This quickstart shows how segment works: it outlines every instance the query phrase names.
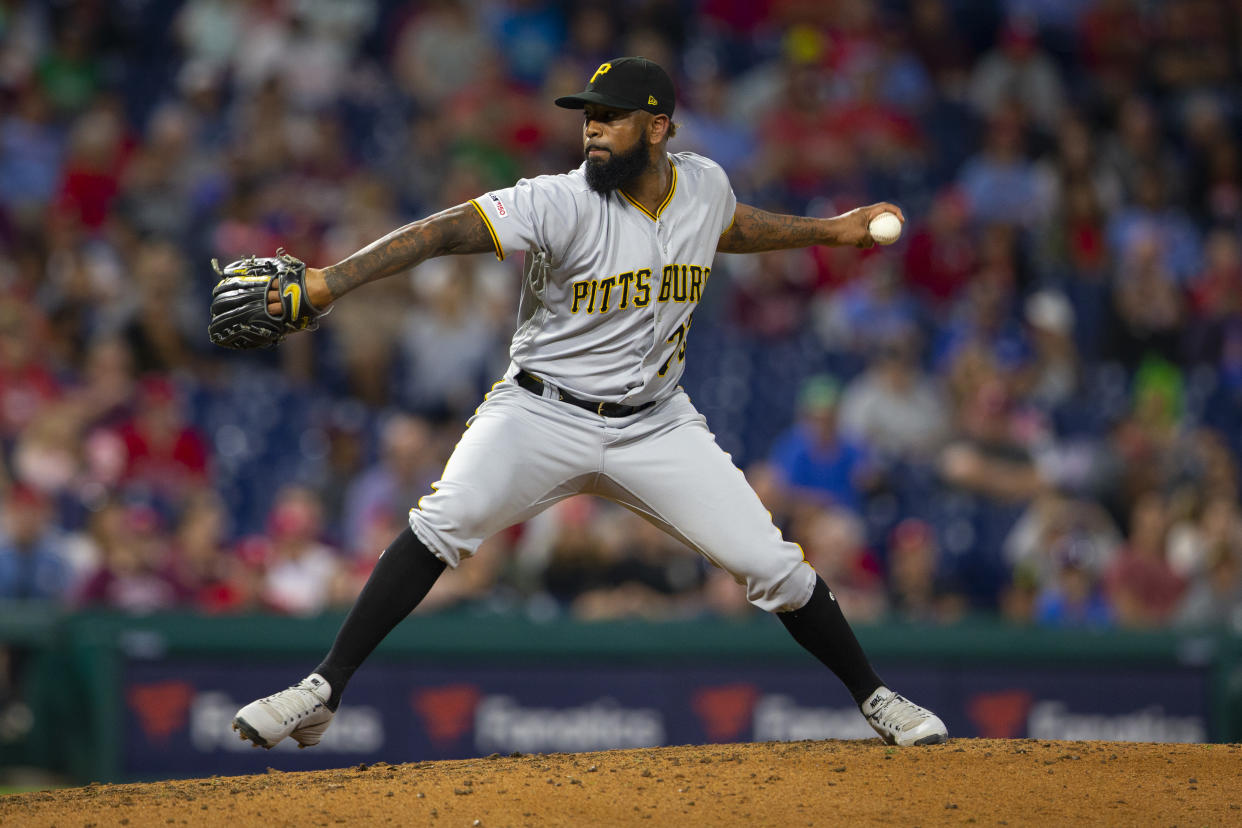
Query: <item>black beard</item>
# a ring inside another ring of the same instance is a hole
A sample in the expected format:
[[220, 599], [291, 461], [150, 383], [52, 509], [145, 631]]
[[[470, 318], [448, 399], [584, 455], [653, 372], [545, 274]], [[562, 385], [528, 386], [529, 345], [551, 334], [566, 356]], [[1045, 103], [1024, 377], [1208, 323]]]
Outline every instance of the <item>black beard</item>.
[[605, 195], [630, 183], [646, 170], [649, 163], [647, 149], [642, 140], [638, 140], [632, 149], [621, 153], [610, 153], [607, 160], [600, 161], [588, 157], [585, 170], [586, 181], [593, 191]]

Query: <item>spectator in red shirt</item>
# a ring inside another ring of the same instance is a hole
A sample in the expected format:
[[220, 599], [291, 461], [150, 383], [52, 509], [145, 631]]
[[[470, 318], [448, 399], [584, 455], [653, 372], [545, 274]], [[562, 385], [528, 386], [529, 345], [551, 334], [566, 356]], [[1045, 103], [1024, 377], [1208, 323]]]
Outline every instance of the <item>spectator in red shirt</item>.
[[121, 173], [134, 141], [126, 135], [125, 121], [115, 101], [104, 99], [81, 117], [75, 125], [69, 140], [69, 148], [56, 201], [58, 211], [77, 220], [87, 231], [100, 231], [107, 221], [120, 190]]
[[787, 190], [791, 197], [805, 201], [820, 196], [828, 187], [829, 182], [842, 182], [859, 170], [849, 137], [840, 135], [834, 127], [834, 113], [827, 103], [823, 69], [813, 63], [800, 61], [796, 56], [786, 64], [782, 99], [765, 117], [759, 134], [760, 148], [757, 176], [760, 185], [775, 185]]
[[940, 193], [934, 201], [925, 224], [917, 226], [906, 247], [904, 264], [907, 284], [923, 297], [942, 307], [951, 302], [970, 279], [977, 265], [977, 237], [970, 227], [969, 205], [964, 195], [956, 189], [949, 189]]
[[1167, 506], [1159, 494], [1149, 493], [1138, 500], [1131, 515], [1130, 535], [1120, 554], [1105, 573], [1105, 582], [1108, 596], [1119, 622], [1125, 627], [1155, 627], [1169, 622], [1179, 605], [1186, 583], [1170, 566], [1166, 553], [1166, 539], [1168, 528]]
[[918, 125], [902, 111], [881, 97], [884, 65], [874, 58], [859, 62], [855, 72], [852, 98], [834, 107], [828, 124], [834, 133], [853, 147], [858, 156], [869, 168], [895, 172], [907, 167], [918, 160], [924, 145], [924, 137]]
[[1151, 27], [1146, 23], [1136, 0], [1100, 0], [1083, 14], [1079, 23], [1079, 53], [1085, 68], [1090, 70], [1086, 75], [1102, 104], [1114, 104], [1134, 89], [1139, 82], [1149, 54]]
[[1205, 248], [1205, 268], [1192, 280], [1189, 291], [1190, 304], [1195, 314], [1210, 324], [1242, 312], [1242, 246], [1236, 234], [1224, 229], [1218, 229], [1209, 234]]
[[186, 495], [206, 484], [208, 475], [208, 447], [205, 439], [198, 429], [186, 421], [177, 392], [171, 381], [159, 375], [152, 375], [141, 380], [135, 414], [117, 433], [125, 448], [125, 462], [121, 477], [121, 484], [137, 487], [175, 502], [183, 500]]
[[169, 548], [167, 536], [163, 532], [158, 513], [148, 505], [137, 504], [129, 505], [114, 502], [107, 505], [92, 517], [90, 529], [91, 538], [98, 548], [99, 567], [83, 586], [78, 596], [79, 602], [84, 605], [111, 608], [134, 613], [146, 613], [172, 609], [185, 599], [185, 590], [170, 575], [167, 568]]

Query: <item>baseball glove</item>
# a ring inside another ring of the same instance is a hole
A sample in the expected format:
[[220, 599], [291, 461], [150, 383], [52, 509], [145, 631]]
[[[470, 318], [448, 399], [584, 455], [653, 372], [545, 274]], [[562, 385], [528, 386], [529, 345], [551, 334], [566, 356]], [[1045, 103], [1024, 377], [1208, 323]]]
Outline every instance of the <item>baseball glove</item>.
[[[318, 318], [326, 312], [312, 306], [307, 297], [305, 280], [306, 264], [279, 249], [275, 257], [257, 258], [253, 256], [233, 262], [222, 269], [214, 258], [211, 264], [221, 278], [213, 289], [210, 321], [208, 327], [209, 338], [215, 345], [242, 350], [274, 347], [290, 333], [318, 328]], [[268, 310], [268, 292], [274, 286], [277, 290], [283, 307], [280, 316], [273, 316]]]

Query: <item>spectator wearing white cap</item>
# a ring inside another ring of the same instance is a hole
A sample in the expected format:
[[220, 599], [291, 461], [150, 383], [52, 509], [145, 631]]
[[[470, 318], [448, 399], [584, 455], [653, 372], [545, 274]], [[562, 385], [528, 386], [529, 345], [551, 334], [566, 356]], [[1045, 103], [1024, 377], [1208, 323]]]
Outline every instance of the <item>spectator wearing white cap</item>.
[[1051, 409], [1068, 400], [1077, 390], [1080, 367], [1074, 339], [1075, 313], [1068, 299], [1059, 291], [1044, 289], [1027, 296], [1024, 306], [1024, 317], [1029, 329], [1033, 352], [1033, 357], [1026, 369], [1022, 382], [1027, 399], [1044, 409]]
[[945, 395], [937, 382], [923, 371], [919, 364], [916, 343], [912, 333], [892, 334], [874, 349], [868, 369], [849, 383], [843, 392], [839, 415], [842, 432], [858, 440], [882, 457], [892, 459], [928, 460], [941, 448], [951, 433], [951, 414]]

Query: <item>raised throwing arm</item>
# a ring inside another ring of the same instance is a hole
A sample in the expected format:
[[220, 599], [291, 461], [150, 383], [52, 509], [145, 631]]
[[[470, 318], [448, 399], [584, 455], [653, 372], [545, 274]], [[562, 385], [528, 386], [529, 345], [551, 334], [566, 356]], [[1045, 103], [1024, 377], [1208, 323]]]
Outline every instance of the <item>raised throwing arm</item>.
[[873, 217], [883, 212], [894, 212], [904, 223], [904, 216], [898, 206], [884, 202], [857, 208], [833, 218], [814, 218], [772, 213], [739, 202], [731, 227], [721, 236], [717, 249], [720, 253], [750, 253], [804, 247], [813, 245], [871, 247], [875, 243], [868, 230], [868, 224]]

